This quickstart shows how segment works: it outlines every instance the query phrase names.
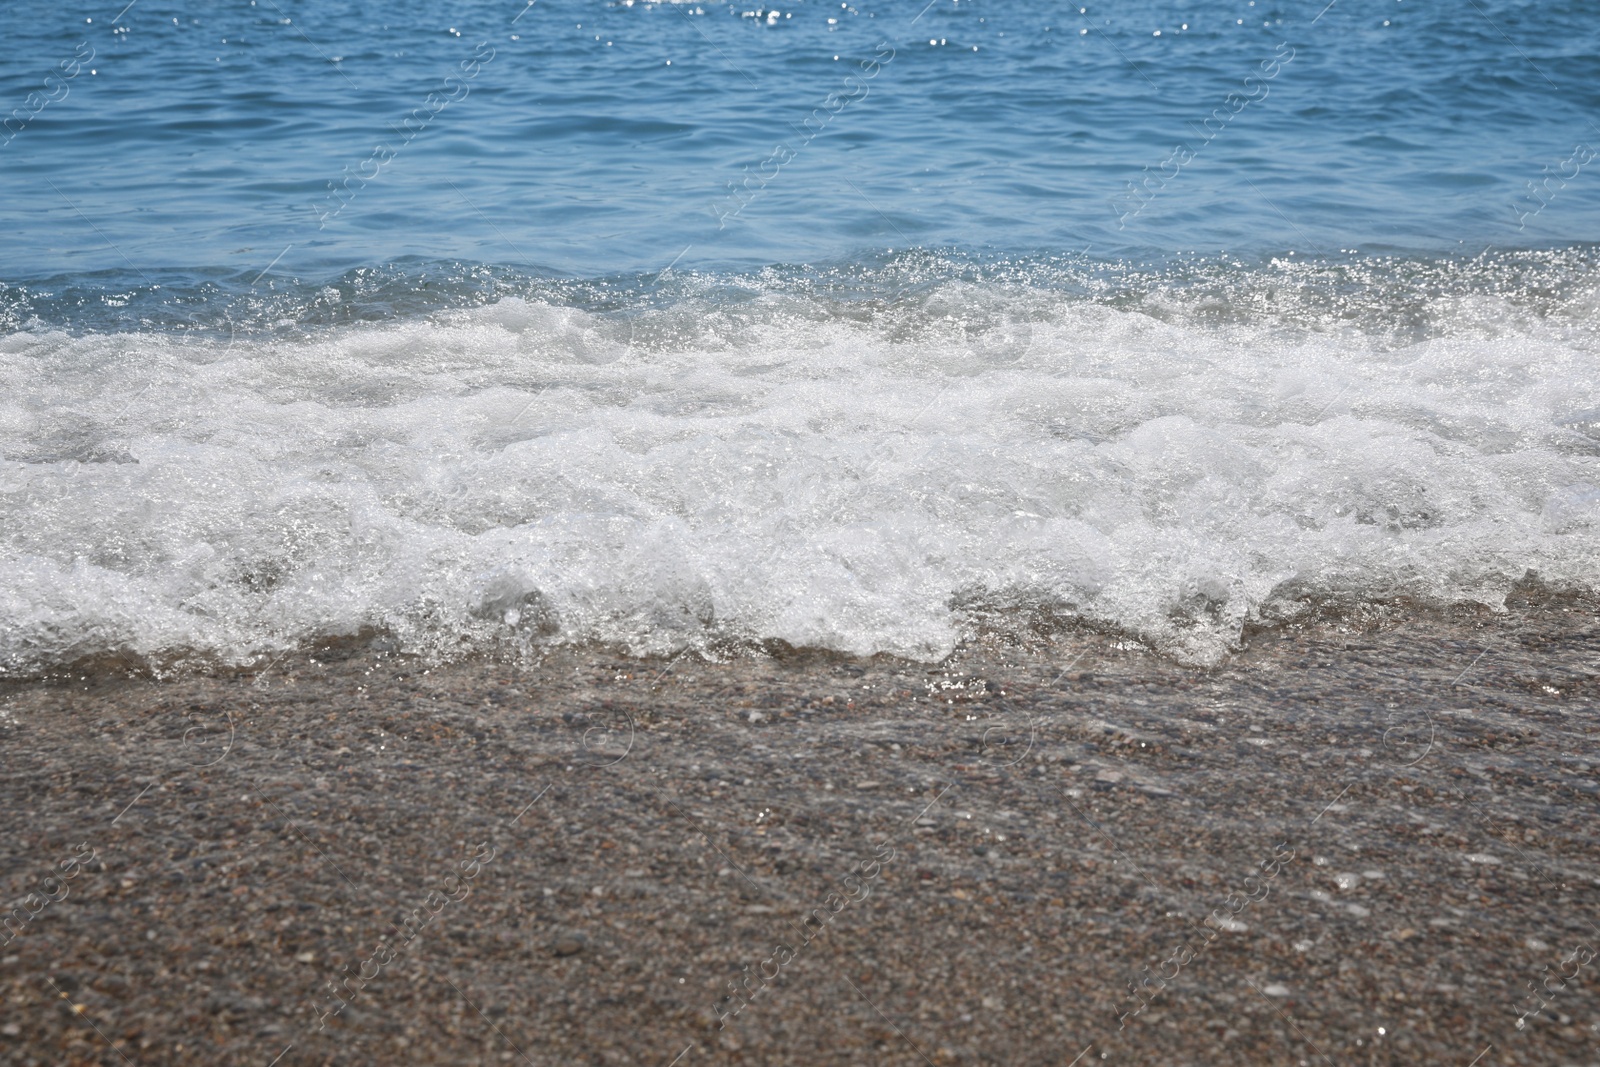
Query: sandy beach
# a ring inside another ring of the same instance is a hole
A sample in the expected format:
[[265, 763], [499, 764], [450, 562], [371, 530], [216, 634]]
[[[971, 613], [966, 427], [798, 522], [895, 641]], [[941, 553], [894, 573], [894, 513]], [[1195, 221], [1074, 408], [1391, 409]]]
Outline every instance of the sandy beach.
[[562, 651], [525, 670], [484, 662], [432, 669], [366, 648], [299, 656], [259, 671], [161, 681], [103, 676], [8, 684], [1, 693], [6, 892], [4, 1060], [14, 1063], [1051, 1064], [1588, 1064], [1600, 1062], [1600, 1000], [1596, 994], [1600, 869], [1594, 826], [1600, 783], [1596, 605], [1546, 596], [1501, 613], [1384, 617], [1259, 633], [1220, 670], [1185, 669], [1099, 634], [1058, 634], [1028, 646], [976, 643], [941, 665], [792, 653], [665, 661]]

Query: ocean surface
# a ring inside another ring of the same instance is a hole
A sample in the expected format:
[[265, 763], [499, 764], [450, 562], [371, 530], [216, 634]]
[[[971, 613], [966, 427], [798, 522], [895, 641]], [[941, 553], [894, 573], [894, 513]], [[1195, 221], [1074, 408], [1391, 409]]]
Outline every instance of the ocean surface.
[[1600, 28], [1590, 4], [1517, 0], [1126, 1], [1113, 5], [996, 0], [781, 4], [239, 0], [207, 4], [13, 4], [0, 65], [0, 532], [0, 675], [22, 676], [94, 660], [155, 667], [256, 662], [323, 639], [354, 637], [441, 660], [477, 653], [525, 657], [559, 641], [665, 654], [762, 642], [937, 659], [977, 631], [1106, 627], [1187, 662], [1217, 663], [1253, 624], [1385, 605], [1501, 604], [1516, 582], [1600, 589]]

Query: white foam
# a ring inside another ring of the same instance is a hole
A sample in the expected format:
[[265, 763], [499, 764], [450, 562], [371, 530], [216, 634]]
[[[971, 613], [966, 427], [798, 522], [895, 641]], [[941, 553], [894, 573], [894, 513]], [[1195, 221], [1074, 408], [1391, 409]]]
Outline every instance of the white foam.
[[166, 334], [11, 333], [0, 342], [0, 672], [26, 672], [86, 654], [121, 651], [158, 660], [190, 652], [239, 661], [311, 638], [377, 628], [432, 656], [551, 640], [617, 642], [637, 652], [667, 652], [733, 635], [848, 651], [938, 658], [960, 640], [966, 608], [1011, 605], [1123, 627], [1185, 660], [1215, 662], [1249, 620], [1318, 595], [1498, 603], [1530, 568], [1549, 581], [1593, 588], [1600, 573], [1600, 436], [1585, 420], [1600, 404], [1594, 347], [1577, 328], [1549, 318], [1510, 327], [1488, 297], [1463, 330], [1423, 347], [1386, 351], [1355, 333], [1287, 331], [1281, 324], [1204, 325], [1202, 314], [1163, 315], [1031, 292], [999, 297], [947, 284], [913, 316], [853, 316], [802, 297], [766, 297], [738, 308], [682, 307], [627, 321], [521, 300], [400, 324], [330, 329], [299, 340], [204, 346]]

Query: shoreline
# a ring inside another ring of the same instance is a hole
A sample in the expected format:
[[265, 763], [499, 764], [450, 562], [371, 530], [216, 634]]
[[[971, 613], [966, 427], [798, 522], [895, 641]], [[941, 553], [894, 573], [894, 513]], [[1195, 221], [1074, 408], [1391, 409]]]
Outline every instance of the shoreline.
[[1063, 633], [1027, 646], [980, 640], [939, 665], [804, 652], [723, 662], [640, 660], [593, 651], [555, 651], [533, 668], [478, 662], [431, 668], [366, 651], [285, 657], [270, 674], [0, 683], [7, 895], [27, 904], [0, 937], [9, 1007], [0, 1048], [15, 1063], [413, 1062], [684, 1063], [1089, 1063], [1600, 1063], [1600, 986], [1584, 950], [1600, 948], [1600, 870], [1593, 819], [1600, 796], [1600, 625], [1588, 600], [1547, 598], [1500, 615], [1461, 610], [1356, 627], [1331, 621], [1249, 634], [1247, 650], [1215, 670], [1180, 667], [1101, 634]]

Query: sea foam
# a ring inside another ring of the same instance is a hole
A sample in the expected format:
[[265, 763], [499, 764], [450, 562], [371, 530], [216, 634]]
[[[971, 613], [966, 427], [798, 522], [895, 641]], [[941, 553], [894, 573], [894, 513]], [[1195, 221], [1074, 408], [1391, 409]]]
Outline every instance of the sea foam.
[[[649, 654], [754, 641], [931, 659], [945, 655], [977, 625], [1086, 624], [1120, 630], [1186, 662], [1214, 663], [1238, 645], [1243, 627], [1324, 604], [1384, 600], [1497, 605], [1530, 570], [1551, 584], [1590, 589], [1600, 583], [1600, 393], [1590, 289], [1540, 308], [1488, 290], [1395, 303], [1383, 328], [1307, 304], [1292, 271], [1219, 300], [1205, 286], [1148, 288], [1135, 300], [945, 278], [895, 300], [843, 299], [782, 285], [609, 311], [523, 297], [380, 323], [204, 340], [163, 330], [73, 333], [37, 325], [0, 336], [0, 671], [15, 675], [113, 653], [160, 665], [194, 659], [241, 663], [316, 639], [368, 633], [430, 658], [526, 652], [552, 642], [602, 642]], [[1395, 328], [1419, 310], [1432, 329]]]

